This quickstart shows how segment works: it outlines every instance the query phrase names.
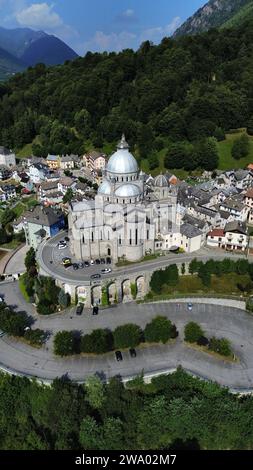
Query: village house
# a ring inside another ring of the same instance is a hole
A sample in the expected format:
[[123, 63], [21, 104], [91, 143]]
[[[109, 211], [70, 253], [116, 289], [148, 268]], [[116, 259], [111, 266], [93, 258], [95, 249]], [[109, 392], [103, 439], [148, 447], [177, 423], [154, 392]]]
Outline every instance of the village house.
[[16, 157], [14, 153], [10, 150], [2, 146], [0, 146], [0, 165], [4, 165], [9, 168], [14, 167], [16, 164]]
[[48, 155], [46, 159], [46, 163], [51, 170], [57, 170], [60, 166], [60, 161], [59, 156], [53, 155]]
[[106, 162], [106, 155], [100, 152], [94, 151], [91, 152], [83, 156], [83, 161], [84, 165], [94, 171], [101, 171], [105, 168]]
[[233, 221], [226, 224], [225, 229], [215, 229], [209, 232], [207, 238], [207, 246], [214, 248], [220, 248], [231, 251], [245, 251], [248, 246], [248, 238], [246, 224], [237, 221]]

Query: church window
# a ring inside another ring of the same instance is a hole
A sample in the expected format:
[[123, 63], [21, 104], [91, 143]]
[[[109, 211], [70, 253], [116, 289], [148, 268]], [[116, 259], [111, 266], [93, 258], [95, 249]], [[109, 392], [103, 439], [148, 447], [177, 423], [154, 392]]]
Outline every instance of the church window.
[[136, 229], [135, 234], [135, 243], [137, 246], [138, 242], [138, 229]]
[[149, 240], [149, 230], [147, 230], [147, 240]]
[[92, 238], [92, 242], [94, 242], [94, 235], [93, 230], [91, 234]]
[[84, 234], [82, 237], [82, 242], [84, 245]]

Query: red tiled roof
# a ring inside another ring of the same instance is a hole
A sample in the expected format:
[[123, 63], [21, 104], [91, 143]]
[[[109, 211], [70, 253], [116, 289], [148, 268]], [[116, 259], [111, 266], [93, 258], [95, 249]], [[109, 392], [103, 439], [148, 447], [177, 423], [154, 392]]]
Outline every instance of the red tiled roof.
[[211, 231], [208, 234], [208, 236], [219, 237], [223, 237], [224, 235], [224, 230], [222, 229], [215, 229]]
[[245, 195], [245, 197], [253, 198], [253, 188], [252, 188], [248, 189], [248, 190]]

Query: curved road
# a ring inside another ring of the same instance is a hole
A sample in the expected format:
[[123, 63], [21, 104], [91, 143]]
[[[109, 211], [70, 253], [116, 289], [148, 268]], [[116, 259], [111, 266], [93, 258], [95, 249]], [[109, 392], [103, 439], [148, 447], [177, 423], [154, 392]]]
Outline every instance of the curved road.
[[[69, 256], [75, 261], [70, 252], [68, 247], [64, 250], [59, 250], [57, 247], [58, 242], [66, 236], [68, 232], [61, 232], [53, 238], [41, 244], [38, 249], [37, 256], [40, 266], [45, 273], [52, 277], [56, 277], [63, 282], [74, 284], [82, 283], [84, 285], [90, 284], [90, 274], [99, 273], [104, 266], [102, 265], [96, 265], [74, 271], [72, 267], [65, 270], [61, 263], [62, 257]], [[181, 262], [189, 262], [193, 259], [196, 258], [205, 262], [211, 258], [214, 259], [223, 259], [227, 257], [230, 258], [237, 259], [240, 257], [245, 258], [245, 254], [234, 254], [219, 250], [210, 249], [206, 247], [204, 247], [197, 251], [189, 254], [170, 254], [162, 256], [150, 261], [135, 263], [120, 268], [112, 266], [113, 272], [103, 276], [103, 278], [114, 279], [118, 276], [132, 274], [160, 269], [170, 264]]]
[[[76, 316], [73, 310], [46, 318], [36, 316], [31, 306], [30, 311], [36, 319], [33, 327], [47, 329], [53, 334], [60, 330], [76, 330], [82, 332], [91, 332], [94, 328], [107, 327], [113, 329], [117, 326], [129, 322], [134, 322], [143, 327], [155, 316], [159, 314], [165, 315], [176, 324], [179, 331], [179, 337], [174, 344], [152, 346], [152, 347], [137, 348], [137, 355], [135, 359], [130, 358], [128, 352], [123, 352], [123, 361], [118, 363], [112, 353], [101, 356], [76, 356], [64, 359], [55, 357], [52, 351], [52, 338], [40, 349], [36, 349], [6, 336], [0, 338], [0, 365], [21, 374], [25, 374], [47, 380], [67, 374], [72, 380], [83, 381], [87, 376], [97, 373], [106, 378], [119, 374], [124, 378], [133, 376], [142, 373], [149, 374], [163, 372], [176, 368], [180, 365], [187, 370], [202, 377], [215, 381], [232, 389], [253, 389], [253, 318], [241, 309], [220, 305], [194, 303], [192, 312], [188, 311], [185, 303], [170, 302], [138, 305], [134, 303], [121, 305], [117, 307], [101, 311], [98, 316], [92, 316], [90, 310], [85, 310], [82, 316]], [[231, 341], [235, 354], [239, 358], [238, 362], [230, 363], [193, 349], [182, 342], [184, 325], [191, 320], [200, 323], [208, 336], [226, 337]], [[7, 303], [15, 303], [20, 309], [19, 300], [10, 301], [17, 286], [14, 282], [12, 289], [6, 284], [5, 298]]]

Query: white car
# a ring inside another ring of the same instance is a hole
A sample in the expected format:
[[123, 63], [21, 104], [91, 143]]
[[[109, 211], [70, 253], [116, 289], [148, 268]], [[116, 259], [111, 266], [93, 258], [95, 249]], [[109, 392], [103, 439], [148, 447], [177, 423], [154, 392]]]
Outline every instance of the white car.
[[101, 270], [101, 273], [104, 274], [110, 273], [112, 270], [111, 268], [105, 268]]
[[188, 311], [192, 311], [193, 306], [192, 303], [187, 303], [187, 307]]
[[90, 261], [90, 265], [94, 265], [94, 260], [92, 258]]
[[65, 249], [67, 245], [65, 244], [58, 244], [58, 249], [60, 250]]

